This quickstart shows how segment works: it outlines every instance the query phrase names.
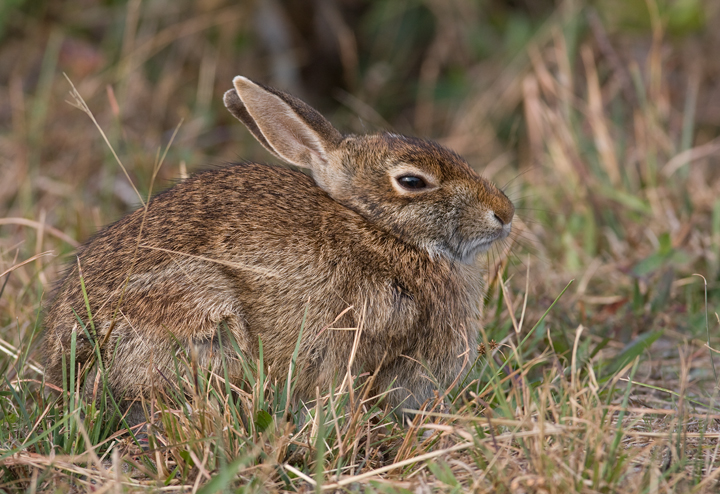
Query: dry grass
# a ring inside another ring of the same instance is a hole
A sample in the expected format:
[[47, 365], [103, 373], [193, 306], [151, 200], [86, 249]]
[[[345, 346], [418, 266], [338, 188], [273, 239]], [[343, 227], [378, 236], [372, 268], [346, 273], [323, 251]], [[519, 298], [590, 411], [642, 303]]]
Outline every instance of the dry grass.
[[[317, 0], [315, 17], [296, 2], [233, 5], [207, 0], [120, 2], [25, 3], [8, 15], [0, 48], [0, 366], [0, 489], [7, 491], [305, 491], [566, 493], [571, 492], [716, 492], [720, 487], [720, 416], [719, 391], [720, 207], [718, 72], [720, 9], [714, 2], [606, 1], [598, 13], [581, 1], [563, 3], [536, 22], [538, 12], [467, 1], [344, 3]], [[399, 426], [388, 412], [365, 401], [364, 389], [318, 390], [318, 401], [300, 406], [292, 400], [292, 378], [269, 376], [259, 362], [247, 362], [246, 383], [227, 383], [220, 368], [212, 374], [180, 358], [179, 389], [148, 404], [148, 413], [164, 426], [151, 439], [151, 451], [142, 452], [109, 405], [90, 405], [68, 390], [57, 400], [46, 392], [36, 350], [42, 327], [42, 305], [77, 243], [139, 204], [133, 186], [146, 197], [156, 164], [182, 120], [156, 182], [167, 184], [202, 165], [244, 159], [270, 160], [223, 109], [219, 97], [238, 73], [287, 87], [323, 108], [337, 126], [355, 132], [386, 128], [439, 137], [512, 193], [520, 215], [512, 242], [490, 253], [483, 353], [466, 380], [408, 426]], [[129, 180], [89, 117], [73, 106], [64, 72], [74, 82], [127, 172]]]

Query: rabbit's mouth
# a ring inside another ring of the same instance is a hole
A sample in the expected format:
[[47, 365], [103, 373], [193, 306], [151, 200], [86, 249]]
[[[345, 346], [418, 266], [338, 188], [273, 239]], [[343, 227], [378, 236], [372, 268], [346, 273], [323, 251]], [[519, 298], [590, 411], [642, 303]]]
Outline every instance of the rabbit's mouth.
[[464, 264], [473, 264], [478, 254], [486, 252], [490, 249], [495, 242], [502, 240], [508, 237], [511, 231], [510, 224], [505, 226], [489, 234], [485, 234], [472, 239], [458, 242], [454, 249], [447, 249], [451, 252], [454, 251], [452, 257]]

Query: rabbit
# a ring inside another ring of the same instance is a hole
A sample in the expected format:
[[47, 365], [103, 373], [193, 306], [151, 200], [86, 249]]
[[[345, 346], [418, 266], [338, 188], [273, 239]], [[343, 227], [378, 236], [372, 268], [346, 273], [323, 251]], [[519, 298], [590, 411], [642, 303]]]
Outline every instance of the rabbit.
[[[182, 348], [202, 365], [221, 370], [226, 364], [230, 378], [239, 381], [243, 373], [238, 348], [245, 358], [258, 358], [261, 343], [266, 370], [277, 379], [285, 380], [302, 326], [297, 365], [296, 397], [304, 401], [316, 398], [316, 388], [327, 391], [344, 377], [352, 360], [352, 374], [371, 373], [373, 389], [394, 409], [416, 409], [462, 377], [476, 360], [484, 285], [483, 252], [510, 234], [515, 206], [499, 188], [475, 173], [461, 156], [432, 141], [385, 132], [369, 135], [343, 135], [307, 103], [283, 92], [238, 75], [224, 97], [225, 106], [272, 155], [291, 165], [309, 170], [311, 175], [288, 168], [246, 162], [198, 172], [151, 199], [150, 203], [102, 230], [82, 246], [46, 312], [43, 348], [47, 382], [60, 386], [69, 372], [71, 334], [76, 331], [76, 362], [83, 365], [95, 351], [93, 337], [103, 345], [99, 352], [112, 394], [130, 399], [148, 396], [152, 387], [166, 386], [174, 374], [174, 352]], [[238, 345], [222, 344], [223, 330], [233, 337]], [[82, 274], [92, 319], [90, 323], [80, 279]]]

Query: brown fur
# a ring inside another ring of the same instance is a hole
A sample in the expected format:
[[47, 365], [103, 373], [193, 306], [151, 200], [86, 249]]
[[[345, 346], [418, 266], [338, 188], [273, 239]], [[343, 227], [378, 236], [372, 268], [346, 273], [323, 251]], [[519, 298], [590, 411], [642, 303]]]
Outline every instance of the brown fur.
[[[433, 142], [389, 134], [343, 137], [320, 114], [294, 97], [238, 77], [226, 95], [226, 105], [270, 151], [288, 162], [312, 169], [313, 178], [295, 171], [253, 163], [198, 173], [151, 200], [137, 248], [144, 210], [140, 209], [108, 227], [79, 249], [78, 255], [97, 332], [101, 341], [116, 313], [114, 330], [101, 352], [112, 391], [130, 396], [147, 395], [151, 385], [162, 385], [163, 376], [173, 376], [173, 351], [194, 348], [201, 365], [222, 366], [218, 331], [225, 323], [246, 356], [256, 358], [260, 339], [266, 365], [277, 379], [286, 375], [304, 316], [305, 328], [299, 355], [298, 396], [313, 399], [316, 385], [322, 390], [345, 373], [356, 331], [332, 329], [357, 327], [364, 313], [363, 329], [354, 363], [355, 372], [379, 370], [374, 387], [382, 392], [394, 382], [389, 404], [416, 407], [432, 396], [436, 384], [447, 386], [474, 361], [481, 314], [483, 270], [476, 256], [493, 241], [508, 235], [514, 207], [500, 190], [475, 174], [461, 157]], [[77, 265], [67, 274], [47, 314], [44, 347], [49, 382], [62, 384], [62, 355], [68, 359], [71, 333], [77, 321], [72, 309], [88, 323]], [[409, 173], [427, 178], [429, 190], [406, 192], [393, 183], [393, 173]], [[243, 370], [232, 346], [225, 342], [223, 347], [232, 378], [239, 379]], [[86, 336], [78, 331], [77, 362], [86, 362], [93, 350]], [[331, 323], [349, 307], [353, 307], [330, 328]]]

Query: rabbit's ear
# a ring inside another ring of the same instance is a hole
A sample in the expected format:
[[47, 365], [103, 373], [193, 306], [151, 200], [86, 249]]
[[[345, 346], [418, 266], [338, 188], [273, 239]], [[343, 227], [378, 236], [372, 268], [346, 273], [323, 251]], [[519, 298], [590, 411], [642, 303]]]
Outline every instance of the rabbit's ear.
[[311, 169], [327, 163], [328, 159], [327, 153], [336, 147], [342, 136], [330, 123], [315, 110], [301, 100], [280, 91], [257, 84], [242, 76], [233, 79], [234, 89], [226, 92], [224, 98], [225, 105], [232, 114], [247, 126], [259, 142], [277, 157], [291, 164]]

